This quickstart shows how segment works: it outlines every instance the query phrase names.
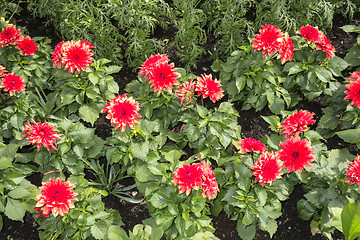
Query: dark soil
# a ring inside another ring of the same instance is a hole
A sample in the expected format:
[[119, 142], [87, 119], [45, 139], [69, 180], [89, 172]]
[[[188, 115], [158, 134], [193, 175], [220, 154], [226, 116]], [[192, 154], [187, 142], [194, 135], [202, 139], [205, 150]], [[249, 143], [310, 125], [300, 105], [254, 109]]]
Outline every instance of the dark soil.
[[[282, 216], [278, 220], [278, 230], [272, 239], [281, 240], [289, 239], [294, 240], [326, 240], [327, 238], [318, 234], [313, 237], [310, 230], [310, 222], [299, 219], [296, 205], [298, 200], [302, 199], [304, 193], [301, 186], [297, 186], [291, 195], [289, 200], [283, 202]], [[109, 197], [103, 198], [106, 208], [112, 208], [118, 210], [123, 218], [124, 226], [123, 226], [126, 231], [132, 230], [134, 226], [150, 216], [147, 210], [146, 202], [144, 201], [139, 204], [132, 204], [110, 195]], [[267, 123], [261, 118], [261, 115], [265, 116], [273, 114], [267, 109], [257, 112], [253, 109], [245, 111], [241, 111], [241, 105], [235, 105], [240, 114], [239, 123], [242, 127], [242, 133], [243, 137], [250, 137], [258, 139], [266, 135], [272, 134], [268, 127]], [[0, 239], [29, 240], [34, 240], [39, 239], [37, 231], [37, 225], [30, 213], [27, 213], [24, 219], [24, 223], [10, 220], [2, 214], [4, 221], [4, 225], [3, 229], [0, 233]], [[61, 39], [52, 26], [45, 26], [46, 19], [34, 19], [28, 11], [24, 8], [20, 15], [16, 17], [16, 24], [26, 28], [31, 37], [39, 36], [51, 38], [53, 48]], [[327, 33], [327, 35], [337, 50], [336, 54], [341, 57], [344, 57], [347, 51], [353, 44], [356, 40], [356, 35], [346, 33], [338, 28], [347, 24], [354, 24], [354, 22], [349, 23], [339, 16], [336, 16], [334, 23], [334, 27], [332, 31]], [[216, 230], [215, 235], [221, 239], [226, 240], [234, 240], [239, 239], [236, 229], [236, 222], [229, 220], [223, 211], [218, 217], [213, 217], [213, 223]], [[136, 78], [136, 74], [125, 65], [120, 73], [113, 75], [120, 87], [120, 94], [124, 94], [124, 89], [127, 83]], [[95, 122], [96, 134], [101, 137], [105, 138], [111, 135], [112, 127], [102, 114], [99, 119]], [[322, 113], [321, 108], [322, 104], [314, 102], [301, 102], [298, 107], [316, 113], [315, 118], [317, 121]], [[205, 73], [211, 73], [211, 62], [209, 57], [205, 56], [198, 61], [198, 69], [194, 73], [198, 75]], [[329, 148], [339, 148], [347, 145], [337, 138], [328, 141]], [[257, 229], [255, 240], [259, 240], [270, 239], [269, 234]], [[142, 199], [142, 195], [135, 189], [130, 193], [138, 199]], [[168, 51], [169, 59], [176, 59], [172, 51]], [[341, 233], [336, 233], [337, 239], [345, 239]], [[172, 60], [179, 66], [182, 66], [178, 61]], [[169, 38], [168, 36], [160, 36], [159, 38], [164, 37]], [[210, 40], [207, 42], [215, 42]]]

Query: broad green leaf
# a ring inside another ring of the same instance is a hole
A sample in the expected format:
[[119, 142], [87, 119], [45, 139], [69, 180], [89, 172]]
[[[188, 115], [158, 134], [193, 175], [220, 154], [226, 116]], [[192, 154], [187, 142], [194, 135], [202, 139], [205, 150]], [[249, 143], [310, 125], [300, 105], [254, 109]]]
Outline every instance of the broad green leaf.
[[200, 105], [197, 105], [197, 111], [199, 114], [201, 118], [205, 118], [206, 117], [208, 113], [208, 109]]
[[164, 214], [162, 214], [156, 217], [156, 224], [164, 230], [164, 231], [168, 229], [172, 225], [173, 221], [176, 216], [177, 215]]
[[205, 206], [205, 200], [200, 194], [196, 194], [191, 200], [191, 211], [195, 212], [199, 212], [203, 210]]
[[131, 146], [131, 151], [133, 155], [137, 158], [141, 159], [142, 160], [146, 160], [146, 157], [149, 151], [149, 142], [145, 141], [146, 142], [137, 143], [133, 143]]
[[118, 226], [110, 226], [108, 232], [108, 234], [109, 240], [130, 240], [130, 239], [127, 235], [125, 231], [125, 230]]
[[16, 188], [8, 193], [8, 196], [14, 199], [19, 199], [24, 198], [30, 195], [31, 193], [31, 192], [24, 188], [19, 186], [19, 187]]
[[23, 204], [18, 200], [7, 198], [7, 201], [5, 209], [5, 215], [10, 219], [15, 221], [19, 221], [23, 222], [23, 218], [25, 215], [26, 210]]
[[0, 157], [0, 170], [6, 169], [12, 167], [13, 165], [12, 166], [12, 162], [11, 158], [7, 157], [2, 157], [4, 156]]
[[94, 103], [90, 103], [88, 104], [83, 105], [79, 108], [79, 112], [80, 116], [83, 120], [92, 124], [93, 127], [94, 123], [99, 117], [100, 112], [96, 104]]
[[154, 207], [158, 209], [161, 209], [167, 206], [168, 198], [163, 192], [159, 191], [155, 192], [157, 193], [152, 194], [154, 195], [149, 200]]
[[81, 159], [83, 157], [84, 153], [84, 149], [83, 147], [79, 145], [75, 145], [73, 148], [73, 150], [77, 156]]
[[317, 209], [312, 206], [308, 201], [304, 199], [300, 199], [297, 204], [297, 208], [299, 213], [299, 217], [304, 220], [309, 221], [314, 214], [315, 214]]
[[1, 148], [0, 153], [0, 157], [7, 157], [11, 159], [14, 159], [16, 153], [18, 149], [19, 145], [15, 144], [7, 144], [5, 147]]
[[194, 142], [199, 139], [200, 135], [200, 131], [199, 128], [191, 124], [187, 124], [186, 127], [186, 133], [187, 137], [190, 142]]
[[169, 151], [169, 152], [165, 154], [165, 159], [170, 162], [173, 163], [178, 160], [179, 160], [182, 155], [182, 153], [180, 151], [176, 150], [173, 150]]
[[343, 231], [346, 240], [351, 240], [355, 239], [360, 236], [360, 203], [348, 203], [344, 208], [341, 214], [342, 226]]
[[237, 222], [237, 227], [236, 227], [238, 234], [241, 238], [241, 239], [246, 240], [251, 240], [255, 237], [255, 233], [256, 229], [255, 228], [255, 224], [253, 224], [249, 226], [245, 226], [245, 225], [241, 223], [240, 218]]
[[358, 129], [350, 129], [342, 131], [336, 132], [337, 135], [346, 142], [353, 144], [357, 144], [360, 143], [360, 128]]
[[122, 67], [115, 65], [110, 65], [112, 66], [105, 67], [105, 70], [107, 74], [109, 74], [118, 73], [122, 68]]
[[107, 84], [108, 88], [108, 90], [113, 93], [118, 93], [119, 91], [119, 87], [117, 83], [113, 80], [111, 82], [110, 80]]
[[92, 235], [95, 239], [104, 239], [105, 235], [106, 235], [108, 230], [108, 226], [105, 221], [98, 221], [98, 222], [91, 226], [90, 230]]
[[90, 81], [93, 85], [95, 85], [99, 82], [100, 78], [98, 74], [96, 73], [91, 72], [91, 73], [88, 74], [88, 77]]
[[245, 76], [241, 76], [237, 78], [236, 79], [236, 83], [235, 83], [238, 90], [238, 92], [242, 91], [246, 85], [246, 78]]

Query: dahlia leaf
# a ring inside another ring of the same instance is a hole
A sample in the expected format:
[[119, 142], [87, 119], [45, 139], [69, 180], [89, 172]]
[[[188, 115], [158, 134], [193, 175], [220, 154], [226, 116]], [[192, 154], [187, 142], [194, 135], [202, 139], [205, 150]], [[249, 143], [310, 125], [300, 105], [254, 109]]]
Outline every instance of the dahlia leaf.
[[237, 222], [237, 227], [236, 227], [238, 234], [241, 238], [241, 239], [246, 240], [250, 240], [254, 239], [255, 235], [255, 230], [256, 232], [255, 225], [256, 224], [249, 225], [251, 226], [245, 226], [244, 223], [243, 225], [239, 219]]
[[0, 157], [0, 170], [1, 170], [9, 168], [13, 166], [12, 163], [12, 162], [11, 158], [7, 157]]
[[131, 151], [134, 156], [134, 157], [138, 158], [142, 160], [146, 160], [146, 157], [149, 151], [149, 142], [145, 141], [146, 142], [138, 143], [133, 143], [131, 146]]
[[90, 81], [93, 85], [95, 85], [99, 82], [100, 78], [97, 73], [94, 73], [92, 72], [88, 74], [88, 77]]
[[349, 129], [347, 130], [341, 131], [334, 133], [337, 135], [343, 140], [346, 142], [353, 144], [357, 144], [360, 143], [360, 129]]
[[107, 74], [109, 74], [118, 73], [122, 68], [122, 67], [114, 65], [112, 65], [108, 67], [105, 67], [105, 70]]
[[15, 221], [19, 221], [23, 222], [23, 218], [25, 215], [26, 210], [24, 206], [21, 202], [21, 201], [9, 198], [7, 198], [7, 203], [5, 209], [5, 215], [10, 219]]
[[31, 193], [26, 189], [22, 187], [18, 187], [8, 193], [8, 196], [14, 199], [19, 199], [24, 198], [30, 195]]
[[191, 211], [194, 212], [198, 212], [202, 211], [205, 206], [205, 200], [201, 195], [197, 194], [192, 198], [191, 203]]
[[307, 221], [311, 219], [311, 217], [315, 214], [316, 210], [307, 200], [303, 199], [300, 199], [297, 204], [297, 208], [299, 213], [299, 217], [302, 219]]
[[165, 154], [165, 159], [170, 162], [173, 163], [178, 160], [179, 160], [182, 155], [182, 153], [180, 151], [176, 150], [173, 150], [169, 151], [169, 152]]
[[96, 104], [94, 103], [88, 103], [90, 104], [83, 105], [79, 108], [79, 112], [80, 116], [83, 120], [92, 124], [93, 127], [94, 123], [99, 117], [100, 112]]
[[3, 227], [3, 218], [4, 217], [0, 216], [0, 231], [2, 231]]
[[108, 235], [109, 239], [110, 240], [117, 240], [119, 239], [128, 240], [129, 238], [126, 233], [125, 230], [118, 226], [113, 226], [115, 225], [109, 227]]
[[92, 236], [96, 239], [104, 239], [105, 235], [107, 234], [108, 228], [108, 227], [105, 221], [98, 221], [96, 224], [92, 225], [90, 229]]
[[165, 231], [166, 230], [172, 225], [173, 221], [176, 216], [177, 215], [164, 214], [162, 214], [156, 217], [156, 224], [160, 227]]
[[154, 207], [158, 209], [161, 209], [167, 206], [168, 199], [166, 195], [163, 192], [157, 191], [149, 200]]
[[108, 90], [112, 92], [113, 93], [118, 93], [119, 91], [119, 87], [117, 83], [113, 80], [111, 82], [110, 80], [107, 84]]
[[341, 214], [342, 226], [343, 231], [346, 240], [351, 240], [355, 239], [360, 236], [360, 203], [348, 203], [344, 208]]

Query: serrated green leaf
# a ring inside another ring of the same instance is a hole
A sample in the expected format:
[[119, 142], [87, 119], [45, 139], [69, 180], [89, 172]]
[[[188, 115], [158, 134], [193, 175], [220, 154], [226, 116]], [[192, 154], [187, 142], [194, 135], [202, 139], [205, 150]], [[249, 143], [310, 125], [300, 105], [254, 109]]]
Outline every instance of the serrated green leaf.
[[341, 214], [342, 226], [343, 231], [346, 240], [351, 240], [355, 239], [360, 236], [360, 203], [348, 203], [344, 208]]
[[99, 82], [100, 78], [98, 74], [96, 73], [91, 72], [91, 73], [88, 74], [88, 77], [90, 81], [93, 85], [95, 85]]
[[79, 112], [80, 116], [83, 120], [92, 124], [93, 127], [94, 123], [99, 117], [100, 112], [96, 104], [94, 103], [90, 103], [88, 104], [83, 105], [79, 108]]
[[253, 224], [249, 226], [244, 226], [244, 223], [243, 225], [239, 219], [237, 222], [237, 227], [236, 227], [238, 234], [241, 238], [241, 239], [246, 240], [251, 240], [255, 237], [255, 233], [256, 229], [255, 230], [255, 225]]
[[32, 193], [26, 189], [22, 187], [18, 186], [18, 187], [8, 193], [8, 196], [14, 199], [19, 199], [24, 198], [30, 195]]
[[122, 67], [115, 65], [110, 65], [112, 66], [105, 67], [106, 73], [109, 74], [118, 73], [122, 68]]
[[145, 141], [146, 142], [136, 143], [131, 144], [131, 151], [133, 155], [137, 158], [141, 159], [142, 160], [146, 160], [146, 157], [149, 151], [149, 142]]
[[26, 210], [23, 204], [18, 200], [7, 198], [7, 201], [5, 209], [5, 215], [10, 219], [15, 221], [19, 221], [23, 222], [23, 218], [25, 215]]
[[168, 198], [163, 192], [159, 191], [155, 192], [157, 193], [152, 194], [154, 195], [149, 200], [154, 207], [158, 209], [161, 209], [167, 206]]
[[353, 144], [357, 144], [360, 143], [360, 129], [349, 129], [347, 130], [336, 132], [336, 136], [337, 135], [346, 142]]
[[108, 226], [105, 221], [98, 221], [98, 222], [91, 226], [90, 230], [92, 235], [95, 239], [104, 239], [105, 235], [106, 235], [108, 230]]
[[110, 226], [108, 232], [108, 234], [109, 240], [130, 240], [130, 239], [127, 235], [125, 231], [125, 230], [118, 226]]
[[0, 157], [0, 170], [6, 169], [11, 167], [13, 166], [12, 164], [12, 160], [8, 157]]

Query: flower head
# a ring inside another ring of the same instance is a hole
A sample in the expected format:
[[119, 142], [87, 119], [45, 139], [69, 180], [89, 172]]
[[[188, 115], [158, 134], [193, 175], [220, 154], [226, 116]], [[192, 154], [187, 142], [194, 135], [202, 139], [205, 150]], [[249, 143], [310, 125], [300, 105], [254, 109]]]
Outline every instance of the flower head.
[[172, 86], [179, 83], [176, 79], [180, 77], [182, 75], [179, 73], [175, 72], [174, 65], [174, 63], [169, 64], [168, 62], [164, 61], [161, 63], [159, 63], [155, 65], [152, 69], [150, 73], [149, 80], [150, 85], [154, 88], [154, 92], [159, 92], [161, 93], [164, 88], [168, 90], [171, 94], [172, 90]]
[[283, 173], [281, 170], [282, 169], [281, 165], [278, 160], [278, 154], [273, 152], [266, 152], [262, 154], [261, 154], [259, 158], [254, 164], [251, 168], [255, 171], [250, 175], [255, 175], [255, 183], [258, 181], [263, 188], [266, 183], [268, 183], [271, 185], [273, 181], [275, 181], [280, 178]]
[[321, 34], [321, 30], [320, 32], [317, 27], [313, 27], [309, 25], [305, 26], [302, 26], [298, 33], [303, 36], [303, 39], [307, 39], [308, 42], [312, 42], [316, 43], [319, 42]]
[[36, 42], [34, 42], [28, 35], [27, 37], [17, 41], [15, 42], [19, 45], [15, 47], [20, 50], [20, 54], [23, 55], [34, 55], [36, 50], [40, 49], [36, 46]]
[[266, 54], [273, 55], [277, 50], [278, 52], [282, 39], [282, 35], [283, 35], [281, 31], [278, 27], [268, 24], [263, 26], [262, 26], [260, 30], [259, 29], [260, 34], [255, 34], [255, 38], [251, 39], [253, 40], [253, 47], [255, 51], [257, 50], [261, 50], [262, 48], [262, 55], [264, 58]]
[[210, 98], [214, 103], [218, 100], [219, 100], [224, 96], [223, 91], [221, 87], [221, 81], [216, 79], [212, 79], [212, 75], [211, 74], [207, 75], [202, 73], [201, 77], [197, 77], [197, 81], [195, 89], [198, 92], [198, 96], [202, 95], [203, 98], [210, 97]]
[[20, 29], [16, 29], [16, 26], [14, 25], [11, 27], [7, 26], [6, 28], [2, 29], [2, 31], [0, 34], [0, 47], [4, 47], [10, 45], [15, 45], [17, 41], [22, 39], [23, 37], [23, 36], [20, 31]]
[[92, 55], [93, 57], [94, 52], [91, 48], [95, 48], [90, 42], [86, 41], [67, 41], [65, 42], [60, 42], [56, 47], [52, 55], [53, 65], [59, 67], [57, 68], [62, 68], [64, 65], [64, 70], [68, 69], [70, 73], [74, 73], [76, 69], [79, 75], [83, 71], [90, 68], [90, 64], [91, 64], [93, 60]]
[[7, 74], [3, 76], [3, 80], [1, 83], [0, 88], [4, 88], [5, 93], [6, 92], [9, 92], [10, 96], [14, 95], [14, 93], [15, 91], [19, 93], [24, 90], [25, 90], [25, 86], [24, 79], [19, 76], [18, 76], [13, 73], [11, 74]]
[[346, 95], [344, 99], [345, 100], [352, 100], [350, 104], [351, 105], [355, 106], [360, 109], [360, 81], [349, 81], [351, 82], [347, 85], [344, 86], [349, 90], [344, 91], [344, 92]]
[[37, 197], [37, 202], [34, 209], [40, 212], [36, 216], [42, 215], [45, 217], [49, 217], [49, 213], [52, 212], [53, 216], [57, 217], [58, 215], [65, 216], [65, 213], [68, 213], [70, 208], [75, 208], [73, 201], [79, 201], [75, 196], [78, 194], [73, 191], [74, 186], [71, 186], [69, 181], [62, 182], [61, 178], [54, 179], [56, 180], [51, 179], [47, 182], [42, 184], [40, 188], [41, 192]]
[[132, 129], [136, 128], [135, 127], [135, 123], [139, 123], [141, 122], [137, 119], [142, 116], [137, 112], [140, 110], [139, 103], [131, 97], [127, 97], [127, 94], [119, 95], [112, 100], [111, 99], [102, 111], [102, 113], [108, 113], [106, 118], [111, 120], [111, 124], [115, 124], [115, 130], [120, 128], [121, 132], [125, 131], [126, 126], [128, 126]]
[[360, 71], [356, 71], [358, 72], [353, 72], [347, 79], [350, 81], [348, 82], [356, 81], [360, 81]]
[[209, 163], [204, 162], [206, 161], [201, 161], [201, 163], [199, 163], [201, 170], [202, 168], [203, 174], [202, 179], [203, 179], [201, 196], [202, 195], [205, 199], [207, 197], [209, 200], [218, 194], [216, 193], [219, 192], [220, 192], [218, 186], [215, 176]]
[[357, 183], [359, 188], [360, 188], [360, 155], [357, 155], [352, 163], [349, 164], [349, 166], [346, 171], [346, 183], [353, 184]]
[[138, 74], [142, 77], [145, 77], [145, 80], [148, 80], [150, 77], [153, 70], [158, 64], [167, 63], [171, 60], [168, 59], [168, 56], [165, 54], [157, 54], [155, 55], [151, 55], [142, 65], [140, 69]]
[[307, 125], [309, 125], [315, 123], [315, 120], [312, 119], [315, 113], [311, 113], [306, 110], [301, 110], [297, 112], [296, 112], [291, 115], [287, 117], [283, 124], [279, 127], [281, 128], [280, 133], [285, 135], [286, 138], [292, 136], [297, 136], [301, 131], [305, 131], [307, 129]]
[[179, 90], [175, 90], [175, 96], [181, 100], [181, 105], [185, 106], [184, 101], [186, 100], [189, 102], [191, 102], [194, 94], [195, 88], [195, 84], [191, 79], [189, 83], [181, 83], [183, 84], [179, 86]]
[[287, 61], [292, 61], [294, 46], [292, 42], [292, 38], [289, 38], [289, 37], [288, 33], [285, 33], [285, 35], [282, 39], [279, 48], [279, 54], [277, 58], [281, 58], [281, 63], [283, 64]]
[[236, 145], [241, 147], [240, 151], [239, 151], [240, 153], [251, 152], [257, 152], [261, 153], [267, 150], [266, 146], [258, 140], [254, 139], [249, 137], [250, 138], [246, 138], [236, 143]]
[[299, 170], [300, 174], [305, 166], [310, 167], [312, 166], [308, 163], [315, 159], [315, 157], [311, 155], [314, 151], [311, 146], [309, 142], [305, 139], [301, 139], [298, 137], [288, 137], [285, 143], [281, 142], [279, 146], [283, 149], [279, 153], [279, 159], [284, 162], [283, 164], [283, 168], [287, 168], [288, 173]]
[[43, 123], [39, 122], [35, 122], [32, 118], [32, 123], [35, 125], [31, 125], [29, 121], [26, 122], [23, 132], [23, 138], [27, 137], [29, 144], [33, 144], [33, 145], [37, 144], [37, 150], [39, 151], [42, 145], [50, 152], [50, 148], [54, 150], [57, 150], [56, 145], [56, 140], [60, 139], [62, 134], [58, 134], [56, 128], [55, 130], [53, 126], [46, 122]]
[[186, 195], [189, 195], [192, 189], [197, 190], [201, 189], [200, 188], [203, 184], [203, 170], [199, 164], [195, 164], [189, 165], [184, 163], [181, 167], [176, 169], [174, 173], [174, 176], [172, 182], [174, 185], [178, 185], [179, 190], [179, 194], [186, 192]]
[[322, 33], [320, 37], [318, 42], [315, 43], [317, 43], [316, 50], [320, 50], [326, 53], [327, 58], [329, 59], [335, 55], [335, 49], [332, 45], [331, 43], [323, 33]]

